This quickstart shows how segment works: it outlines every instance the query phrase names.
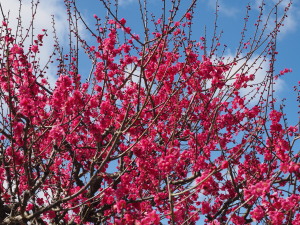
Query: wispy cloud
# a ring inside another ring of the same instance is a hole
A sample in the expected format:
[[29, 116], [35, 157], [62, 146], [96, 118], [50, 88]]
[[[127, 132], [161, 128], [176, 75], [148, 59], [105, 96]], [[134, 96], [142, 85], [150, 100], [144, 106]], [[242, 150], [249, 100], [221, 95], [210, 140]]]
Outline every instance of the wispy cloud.
[[[267, 13], [262, 16], [263, 24], [268, 23], [267, 30], [268, 32], [272, 32], [274, 30], [275, 26], [276, 16], [275, 12], [277, 11], [277, 19], [279, 23], [281, 19], [284, 14], [285, 10], [285, 8], [289, 5], [290, 1], [291, 0], [284, 0], [279, 3], [281, 4], [278, 4], [279, 0], [273, 0], [266, 3], [264, 7], [265, 7], [265, 12], [268, 12], [272, 10], [272, 14], [271, 12], [269, 16]], [[280, 40], [284, 39], [285, 36], [296, 31], [298, 26], [299, 26], [300, 14], [300, 9], [292, 4], [291, 4], [286, 17], [283, 22], [283, 26], [281, 26], [280, 31], [278, 34], [279, 41]], [[259, 0], [255, 2], [255, 9], [259, 11], [259, 5], [260, 7], [262, 2], [263, 1]], [[274, 6], [278, 3], [277, 7]]]
[[[52, 53], [54, 48], [53, 29], [52, 18], [54, 18], [55, 24], [56, 34], [63, 45], [66, 38], [65, 38], [68, 34], [68, 29], [65, 28], [68, 27], [66, 11], [62, 1], [58, 0], [44, 1], [40, 1], [37, 8], [36, 13], [33, 21], [32, 19], [33, 11], [31, 10], [35, 8], [29, 0], [23, 1], [20, 10], [20, 4], [18, 0], [0, 0], [5, 16], [9, 16], [8, 20], [10, 29], [11, 27], [14, 34], [18, 28], [20, 32], [20, 27], [18, 27], [19, 22], [23, 28], [23, 37], [26, 33], [26, 29], [29, 29], [29, 37], [27, 37], [24, 43], [25, 52], [29, 47], [32, 43], [31, 35], [33, 34], [36, 40], [37, 34], [43, 34], [42, 29], [46, 29], [49, 36], [44, 38], [42, 47], [40, 47], [40, 53], [37, 55], [40, 61], [39, 65], [42, 67], [49, 61], [49, 57]], [[56, 80], [55, 75], [55, 66], [51, 67], [51, 64], [47, 76], [48, 80], [51, 86], [53, 86]], [[19, 14], [20, 12], [20, 20], [18, 20]]]
[[[249, 82], [247, 87], [240, 90], [241, 95], [246, 97], [246, 99], [250, 101], [250, 104], [256, 104], [261, 96], [261, 92], [264, 91], [265, 86], [261, 84], [266, 80], [267, 76], [271, 76], [267, 73], [270, 69], [270, 63], [268, 58], [264, 59], [264, 58], [254, 54], [250, 59], [244, 58], [236, 62], [235, 66], [232, 66], [230, 72], [226, 75], [233, 78], [228, 82], [229, 85], [233, 83], [237, 74], [245, 73], [247, 75], [255, 74], [255, 79]], [[285, 86], [285, 81], [279, 78], [276, 80], [274, 79], [273, 89], [275, 92], [275, 96], [278, 96]], [[224, 59], [228, 59], [228, 62], [233, 62], [235, 55], [226, 55]], [[266, 90], [263, 94], [264, 97], [266, 97], [267, 93]]]
[[278, 37], [282, 38], [289, 33], [294, 32], [298, 29], [297, 28], [299, 25], [298, 21], [300, 20], [300, 10], [292, 6], [288, 14], [288, 17], [285, 18], [284, 25], [280, 30], [280, 36]]
[[138, 0], [119, 0], [119, 5], [124, 6], [128, 5], [135, 2], [138, 2]]
[[[240, 9], [230, 6], [224, 2], [227, 2], [223, 0], [219, 0], [218, 3], [218, 11], [226, 16], [231, 17], [235, 17], [240, 11]], [[212, 9], [215, 10], [216, 8], [216, 1], [207, 1], [208, 6]]]

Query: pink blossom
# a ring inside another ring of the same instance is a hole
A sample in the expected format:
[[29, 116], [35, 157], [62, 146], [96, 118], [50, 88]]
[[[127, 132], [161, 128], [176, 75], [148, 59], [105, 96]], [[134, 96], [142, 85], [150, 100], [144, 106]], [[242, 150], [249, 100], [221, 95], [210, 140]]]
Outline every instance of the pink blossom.
[[185, 17], [189, 20], [193, 19], [192, 18], [192, 17], [191, 13], [186, 13]]
[[32, 45], [31, 47], [31, 51], [35, 53], [37, 53], [39, 49], [37, 45]]

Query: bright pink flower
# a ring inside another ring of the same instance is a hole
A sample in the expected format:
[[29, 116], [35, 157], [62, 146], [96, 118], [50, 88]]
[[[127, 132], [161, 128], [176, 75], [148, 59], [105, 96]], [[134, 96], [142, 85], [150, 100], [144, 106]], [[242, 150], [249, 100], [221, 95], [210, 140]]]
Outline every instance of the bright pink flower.
[[263, 208], [259, 206], [255, 208], [253, 208], [255, 209], [250, 212], [251, 216], [254, 220], [255, 221], [260, 222], [265, 215], [265, 210], [261, 209]]
[[39, 42], [43, 43], [43, 41], [44, 35], [40, 34], [38, 34], [37, 37]]
[[31, 47], [31, 51], [35, 53], [38, 52], [39, 49], [37, 45], [32, 45]]
[[120, 23], [120, 24], [124, 26], [126, 24], [126, 20], [123, 18], [119, 21]]
[[185, 17], [189, 20], [193, 19], [192, 18], [192, 17], [191, 13], [186, 13]]

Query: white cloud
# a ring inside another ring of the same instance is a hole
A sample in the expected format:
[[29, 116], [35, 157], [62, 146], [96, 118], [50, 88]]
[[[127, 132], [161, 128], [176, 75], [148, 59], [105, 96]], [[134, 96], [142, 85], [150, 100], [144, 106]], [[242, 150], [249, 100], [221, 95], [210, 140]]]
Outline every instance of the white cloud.
[[135, 63], [134, 65], [133, 63], [129, 65], [125, 68], [125, 72], [128, 76], [131, 75], [131, 81], [138, 84], [140, 79], [141, 71], [140, 67], [136, 66], [135, 67]]
[[[55, 27], [59, 36], [62, 37], [67, 33], [66, 27], [67, 25], [67, 17], [65, 8], [61, 1], [57, 0], [53, 0], [49, 1], [42, 0], [38, 5], [33, 23], [34, 27], [34, 34], [40, 33], [42, 29], [47, 29], [51, 31], [52, 29], [52, 14], [55, 18]], [[3, 9], [6, 16], [9, 14], [10, 18], [9, 19], [10, 27], [14, 29], [17, 27], [17, 20], [19, 13], [19, 0], [9, 0], [11, 1], [4, 0], [0, 0]], [[21, 7], [21, 22], [24, 29], [27, 29], [32, 21], [32, 6], [31, 0], [23, 0]], [[33, 8], [35, 8], [34, 4]]]
[[[275, 5], [280, 2], [280, 4], [278, 4], [277, 11], [277, 20], [279, 23], [281, 19], [284, 14], [285, 10], [285, 8], [289, 5], [290, 1], [291, 0], [282, 0], [281, 2], [278, 0], [271, 0], [273, 1], [266, 2], [264, 3], [268, 3], [264, 6], [265, 8], [265, 13], [262, 17], [263, 24], [268, 23], [267, 30], [268, 34], [274, 30], [275, 26], [276, 16], [275, 14], [276, 10]], [[283, 25], [285, 26], [281, 26], [278, 35], [279, 40], [281, 40], [288, 34], [293, 32], [297, 30], [298, 24], [299, 19], [300, 21], [300, 11], [297, 7], [292, 4], [289, 9], [287, 13], [287, 16], [288, 17], [284, 18]], [[259, 11], [260, 11], [259, 6], [261, 5], [261, 1], [257, 1], [255, 5], [255, 9]], [[269, 17], [268, 13], [271, 11], [272, 10], [273, 10]]]
[[291, 32], [297, 31], [296, 30], [298, 26], [298, 22], [300, 19], [300, 11], [295, 9], [293, 6], [290, 10], [289, 14], [288, 12], [288, 18], [287, 16], [283, 24], [285, 25], [280, 28], [280, 32], [279, 37], [282, 38], [287, 34]]
[[[46, 29], [48, 36], [43, 39], [43, 45], [40, 49], [40, 53], [37, 55], [40, 60], [39, 66], [40, 65], [42, 69], [49, 59], [49, 57], [52, 53], [54, 48], [53, 32], [52, 23], [52, 16], [54, 16], [56, 32], [61, 44], [65, 43], [68, 32], [67, 13], [62, 1], [58, 0], [53, 0], [49, 1], [45, 0], [40, 1], [38, 5], [34, 19], [32, 21], [33, 10], [36, 6], [32, 6], [31, 0], [23, 0], [22, 3], [20, 13], [20, 22], [23, 29], [22, 34], [23, 38], [26, 33], [26, 29], [30, 29], [28, 34], [29, 34], [24, 43], [24, 47], [25, 53], [29, 48], [32, 43], [31, 35], [33, 34], [35, 40], [38, 34], [43, 34], [42, 29]], [[1, 5], [3, 9], [5, 17], [9, 16], [8, 20], [9, 24], [8, 26], [12, 29], [13, 33], [16, 33], [17, 26], [20, 34], [20, 27], [18, 27], [18, 21], [20, 5], [19, 0], [0, 0]], [[51, 86], [53, 87], [56, 80], [56, 67], [50, 65], [50, 69], [48, 71], [46, 75]], [[33, 26], [33, 31], [31, 26], [31, 22]]]
[[[255, 74], [255, 80], [248, 82], [248, 86], [240, 90], [241, 95], [246, 97], [246, 101], [247, 100], [253, 99], [249, 102], [252, 104], [256, 104], [259, 99], [261, 95], [260, 92], [264, 91], [265, 86], [261, 84], [267, 79], [268, 73], [270, 69], [270, 63], [268, 58], [264, 59], [264, 58], [254, 54], [251, 58], [246, 58], [239, 57], [243, 59], [236, 62], [236, 65], [232, 66], [230, 71], [228, 72], [227, 76], [232, 78], [227, 84], [231, 85], [234, 81], [235, 75], [238, 74], [244, 73], [247, 75]], [[273, 85], [273, 89], [277, 96], [284, 88], [285, 84], [284, 80], [279, 78], [276, 80], [274, 79], [275, 84]], [[233, 55], [226, 55], [224, 59], [228, 59], [228, 62], [232, 62], [235, 56]], [[266, 89], [262, 96], [266, 97], [267, 94]], [[259, 90], [256, 89], [259, 87]]]
[[124, 6], [134, 2], [137, 2], [137, 0], [119, 0], [119, 5]]
[[[225, 4], [223, 0], [219, 0], [218, 3], [218, 11], [226, 16], [231, 17], [233, 17], [237, 15], [240, 11], [240, 9], [236, 9], [238, 8], [228, 6], [228, 4]], [[215, 10], [216, 8], [216, 1], [207, 1], [208, 6], [212, 9]]]

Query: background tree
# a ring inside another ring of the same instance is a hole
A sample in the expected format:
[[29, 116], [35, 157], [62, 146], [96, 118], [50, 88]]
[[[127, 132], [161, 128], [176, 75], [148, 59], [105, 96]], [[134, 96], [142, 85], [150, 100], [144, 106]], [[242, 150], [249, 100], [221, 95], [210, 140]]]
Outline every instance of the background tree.
[[[277, 34], [282, 26], [291, 3], [280, 14], [278, 10], [282, 1], [276, 2], [270, 12], [265, 12], [265, 2], [261, 4], [255, 31], [249, 39], [246, 34], [251, 6], [246, 7], [245, 25], [234, 58], [226, 60], [217, 27], [218, 10], [216, 10], [216, 20], [213, 37], [210, 41], [205, 34], [197, 41], [192, 39], [193, 21], [197, 0], [191, 1], [189, 6], [183, 10], [180, 0], [162, 1], [162, 11], [159, 17], [148, 11], [147, 1], [139, 1], [141, 20], [145, 31], [139, 36], [126, 24], [126, 19], [118, 16], [118, 1], [100, 1], [107, 12], [105, 19], [95, 15], [96, 27], [87, 26], [74, 1], [65, 1], [70, 33], [67, 53], [54, 32], [55, 47], [45, 67], [38, 58], [50, 29], [35, 33], [33, 21], [28, 29], [22, 27], [22, 18], [18, 18], [19, 24], [16, 31], [10, 28], [11, 18], [2, 11], [0, 84], [1, 88], [0, 167], [0, 220], [2, 224], [192, 224], [203, 220], [207, 224], [244, 224], [256, 221], [265, 224], [299, 224], [299, 172], [298, 153], [293, 149], [298, 136], [297, 126], [287, 126], [281, 106], [277, 105], [273, 93], [274, 80], [290, 70], [286, 69], [277, 74], [274, 69]], [[262, 82], [255, 83], [255, 73], [249, 73], [267, 61], [270, 67]], [[57, 66], [57, 80], [54, 87], [46, 79], [51, 63]], [[81, 36], [80, 26], [85, 26], [93, 40]], [[274, 29], [270, 30], [270, 18], [274, 12], [276, 17]], [[38, 1], [32, 3], [32, 18], [34, 22]], [[90, 60], [91, 69], [88, 73], [86, 59]], [[83, 58], [83, 50], [87, 57]]]

